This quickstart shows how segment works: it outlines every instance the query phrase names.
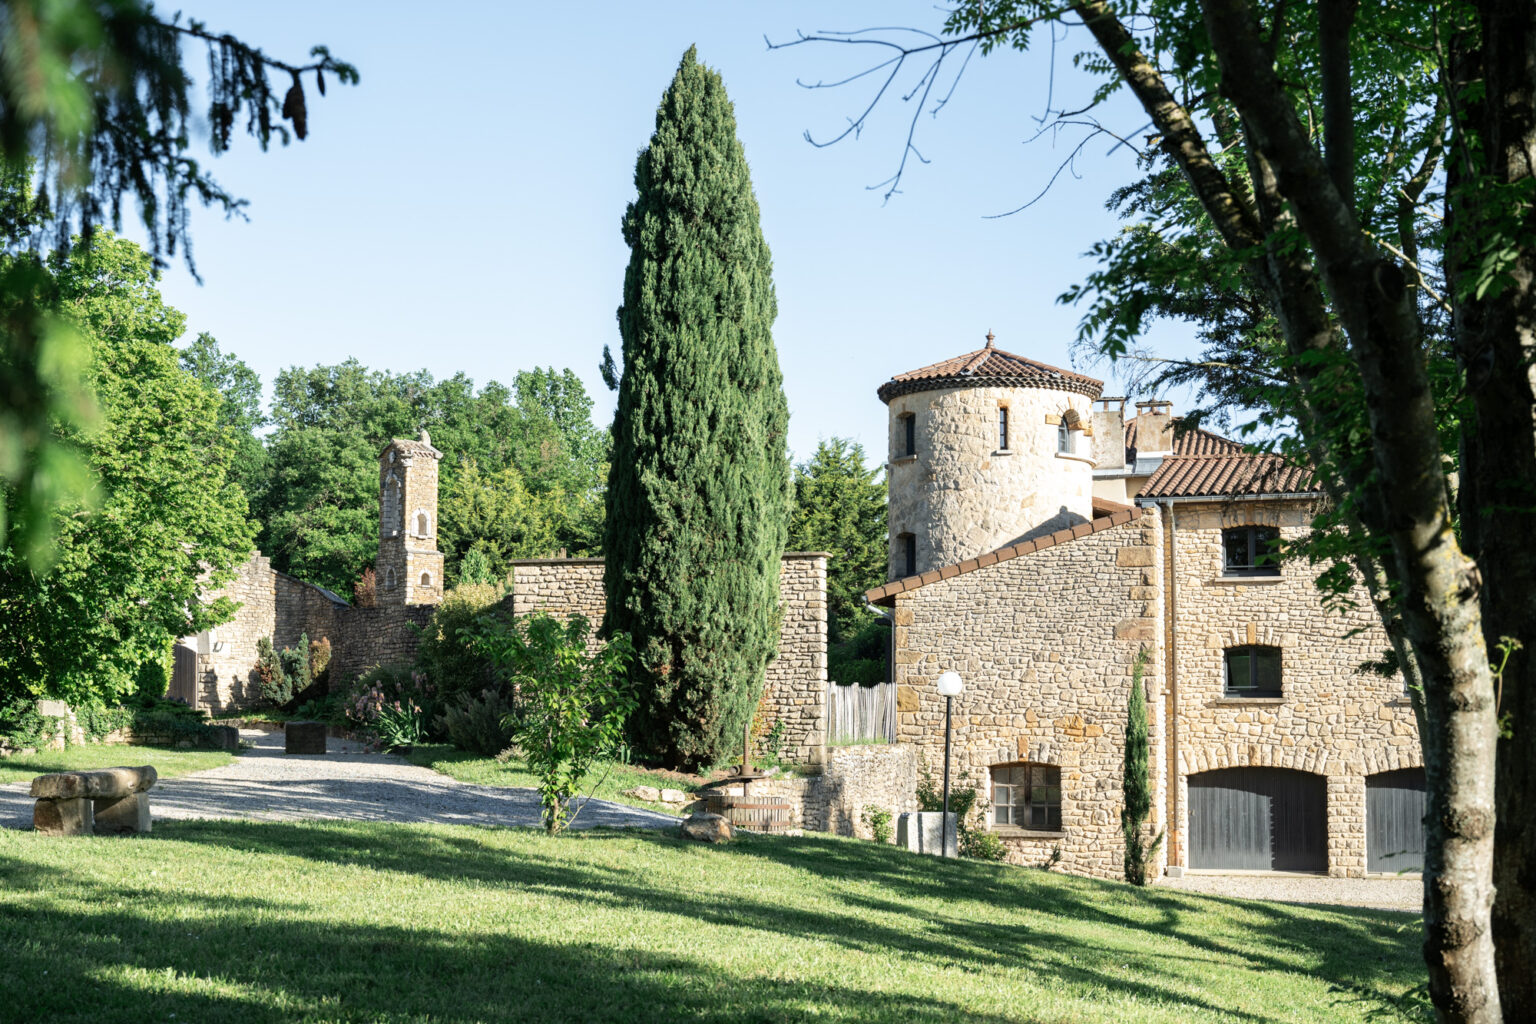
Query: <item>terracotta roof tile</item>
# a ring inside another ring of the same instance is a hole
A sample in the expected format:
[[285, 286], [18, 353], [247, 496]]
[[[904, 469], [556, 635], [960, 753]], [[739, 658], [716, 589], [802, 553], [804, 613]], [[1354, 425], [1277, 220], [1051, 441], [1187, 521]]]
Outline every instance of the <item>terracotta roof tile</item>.
[[896, 375], [878, 389], [878, 395], [885, 403], [902, 394], [953, 387], [1030, 387], [1069, 391], [1097, 398], [1102, 392], [1103, 382], [1088, 376], [1046, 364], [989, 346], [914, 370]]
[[[995, 550], [957, 564], [895, 580], [866, 592], [866, 597], [871, 604], [891, 604], [897, 595], [1004, 561], [1010, 560], [1089, 535], [1129, 523], [1142, 514], [1141, 509], [1095, 499], [1095, 517], [1088, 523], [1078, 524], [1035, 539]], [[1099, 504], [1113, 507], [1100, 513]]]
[[1310, 468], [1294, 464], [1277, 455], [1236, 455], [1166, 457], [1140, 490], [1139, 497], [1201, 497], [1317, 493], [1318, 489]]

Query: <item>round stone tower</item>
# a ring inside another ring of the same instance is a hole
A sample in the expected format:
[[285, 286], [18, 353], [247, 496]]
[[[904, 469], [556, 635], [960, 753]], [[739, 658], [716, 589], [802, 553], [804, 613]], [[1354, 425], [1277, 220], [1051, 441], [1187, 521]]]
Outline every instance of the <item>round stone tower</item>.
[[889, 408], [890, 456], [887, 468], [891, 579], [918, 574], [1092, 519], [1092, 403], [1101, 393], [1104, 382], [999, 350], [989, 332], [986, 347], [891, 378], [877, 392]]

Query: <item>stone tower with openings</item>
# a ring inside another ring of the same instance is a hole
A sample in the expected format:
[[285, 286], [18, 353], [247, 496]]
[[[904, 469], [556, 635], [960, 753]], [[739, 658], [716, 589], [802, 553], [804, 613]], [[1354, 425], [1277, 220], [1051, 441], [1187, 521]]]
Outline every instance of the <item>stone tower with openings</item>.
[[432, 446], [425, 428], [416, 441], [395, 439], [380, 454], [380, 536], [375, 568], [377, 601], [380, 606], [436, 604], [442, 599], [444, 555], [437, 549], [438, 463], [443, 454]]
[[982, 348], [889, 379], [877, 392], [889, 408], [890, 452], [887, 468], [891, 579], [899, 579], [952, 565], [1007, 545], [1091, 521], [1094, 470], [1092, 404], [1102, 391], [1102, 381], [1002, 351], [990, 331]]

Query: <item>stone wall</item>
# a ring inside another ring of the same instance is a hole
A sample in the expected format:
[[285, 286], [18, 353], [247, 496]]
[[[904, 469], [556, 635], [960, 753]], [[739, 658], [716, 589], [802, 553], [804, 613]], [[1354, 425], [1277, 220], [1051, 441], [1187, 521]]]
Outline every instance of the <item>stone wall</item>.
[[[1389, 644], [1363, 588], [1354, 594], [1356, 609], [1342, 614], [1324, 610], [1313, 582], [1315, 574], [1305, 562], [1286, 562], [1279, 577], [1223, 577], [1222, 528], [1249, 525], [1275, 525], [1287, 541], [1305, 535], [1314, 511], [1309, 501], [1273, 501], [1181, 503], [1173, 507], [1168, 549], [1173, 561], [1169, 596], [1177, 611], [1172, 629], [1177, 687], [1177, 729], [1171, 751], [1177, 779], [1169, 841], [1173, 864], [1187, 865], [1187, 775], [1210, 770], [1243, 766], [1291, 768], [1326, 776], [1329, 874], [1358, 877], [1366, 872], [1365, 827], [1366, 775], [1423, 764], [1416, 724], [1401, 681], [1355, 671], [1360, 664], [1379, 659]], [[1224, 649], [1254, 643], [1281, 648], [1282, 698], [1225, 698]]]
[[[780, 582], [782, 618], [779, 656], [767, 666], [762, 709], [769, 720], [784, 722], [783, 755], [801, 763], [819, 763], [825, 749], [827, 660], [826, 553], [788, 552], [782, 559]], [[602, 559], [519, 560], [513, 563], [513, 611], [519, 615], [542, 609], [558, 615], [583, 614], [597, 627], [605, 614]]]
[[[943, 578], [895, 596], [895, 677], [898, 684], [898, 739], [937, 775], [944, 758], [945, 701], [936, 690], [937, 675], [951, 669], [961, 674], [966, 690], [954, 700], [952, 785], [973, 785], [990, 801], [990, 768], [996, 765], [1026, 761], [1057, 766], [1060, 770], [1062, 827], [1058, 833], [994, 826], [1014, 863], [1041, 864], [1059, 847], [1063, 870], [1113, 879], [1122, 875], [1123, 845], [1120, 830], [1124, 733], [1133, 664], [1139, 650], [1146, 648], [1152, 660], [1145, 674], [1152, 751], [1162, 747], [1160, 672], [1162, 629], [1158, 602], [1161, 531], [1156, 515], [1148, 512], [1126, 523], [1073, 537], [1069, 531], [1030, 553]], [[1162, 767], [1153, 753], [1152, 777], [1155, 799], [1151, 828], [1162, 827]]]
[[424, 627], [431, 619], [436, 607], [429, 605], [398, 605], [372, 608], [346, 608], [339, 618], [337, 635], [333, 638], [333, 657], [331, 671], [331, 687], [333, 692], [346, 685], [368, 669], [378, 665], [413, 663], [421, 636], [414, 627]]
[[[905, 575], [902, 534], [914, 535], [919, 573], [962, 561], [1000, 547], [1090, 520], [1092, 513], [1092, 400], [1084, 394], [1036, 388], [977, 387], [925, 391], [893, 397], [889, 403], [890, 459], [887, 468], [891, 579]], [[1058, 454], [1057, 426], [1069, 410], [1078, 416], [1073, 455]], [[916, 456], [905, 456], [904, 415], [915, 416]], [[1009, 450], [999, 450], [998, 409], [1009, 408]]]
[[895, 815], [917, 809], [915, 787], [917, 776], [917, 751], [907, 744], [867, 745], [828, 748], [823, 774], [808, 776], [776, 776], [747, 784], [750, 797], [781, 798], [788, 800], [792, 827], [869, 839], [873, 838], [863, 819], [864, 809], [873, 806], [892, 812], [892, 840], [894, 836]]

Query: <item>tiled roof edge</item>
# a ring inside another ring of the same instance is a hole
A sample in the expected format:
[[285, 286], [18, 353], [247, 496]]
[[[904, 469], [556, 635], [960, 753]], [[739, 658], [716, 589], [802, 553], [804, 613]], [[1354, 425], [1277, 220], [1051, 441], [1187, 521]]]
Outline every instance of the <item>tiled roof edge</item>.
[[890, 604], [898, 594], [909, 592], [939, 581], [972, 572], [996, 563], [1010, 560], [1132, 522], [1143, 512], [1139, 509], [1105, 501], [1104, 505], [1115, 505], [1118, 510], [1097, 516], [1089, 522], [1077, 524], [1034, 539], [1007, 546], [961, 562], [913, 576], [905, 577], [866, 591], [865, 596], [870, 604]]

